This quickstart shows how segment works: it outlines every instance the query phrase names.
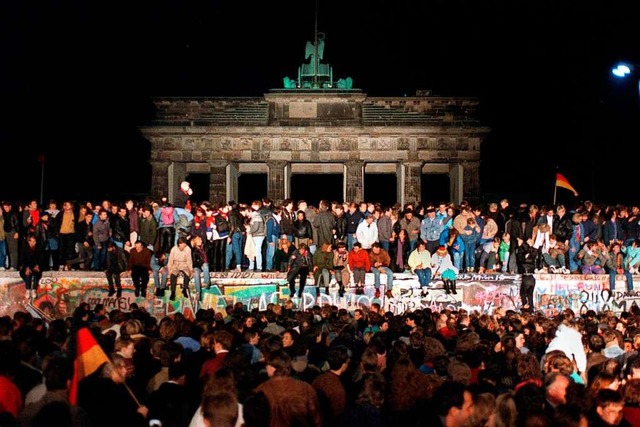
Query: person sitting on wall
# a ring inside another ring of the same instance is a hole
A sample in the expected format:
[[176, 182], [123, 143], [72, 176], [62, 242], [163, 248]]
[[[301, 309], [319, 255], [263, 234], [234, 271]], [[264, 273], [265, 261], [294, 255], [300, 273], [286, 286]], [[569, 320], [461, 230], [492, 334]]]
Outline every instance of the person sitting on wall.
[[423, 290], [423, 296], [427, 296], [428, 292], [426, 289], [429, 285], [431, 281], [432, 273], [431, 267], [432, 263], [431, 255], [427, 248], [426, 242], [422, 239], [418, 239], [417, 246], [409, 255], [408, 264], [412, 272], [417, 275], [420, 285]]

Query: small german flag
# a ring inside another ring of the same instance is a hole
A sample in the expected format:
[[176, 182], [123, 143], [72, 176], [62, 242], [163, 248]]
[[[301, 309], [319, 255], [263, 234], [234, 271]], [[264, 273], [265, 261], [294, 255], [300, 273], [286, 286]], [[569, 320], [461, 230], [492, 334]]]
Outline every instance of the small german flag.
[[560, 187], [569, 190], [573, 192], [574, 196], [578, 196], [578, 193], [565, 177], [561, 174], [560, 173], [556, 173], [556, 187]]

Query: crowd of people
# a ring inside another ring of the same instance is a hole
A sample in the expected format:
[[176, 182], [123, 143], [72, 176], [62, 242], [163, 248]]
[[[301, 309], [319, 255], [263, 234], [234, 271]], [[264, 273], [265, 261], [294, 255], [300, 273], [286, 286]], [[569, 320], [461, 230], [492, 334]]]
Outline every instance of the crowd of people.
[[[328, 304], [295, 311], [291, 299], [282, 305], [270, 303], [264, 310], [248, 309], [239, 301], [222, 311], [199, 309], [192, 321], [179, 313], [158, 319], [133, 303], [130, 312], [82, 303], [68, 318], [46, 322], [23, 311], [0, 318], [0, 424], [4, 426], [214, 426], [218, 427], [355, 426], [448, 426], [452, 427], [521, 426], [639, 426], [640, 418], [640, 308], [619, 314], [589, 311], [579, 315], [568, 309], [552, 318], [527, 311], [519, 312], [497, 308], [492, 314], [446, 309], [437, 312], [425, 307], [397, 315], [383, 310], [377, 302], [352, 312]], [[73, 383], [77, 331], [87, 328], [109, 359], [77, 383], [77, 402], [68, 400]]]
[[456, 293], [456, 276], [461, 272], [500, 272], [525, 274], [523, 297], [535, 283], [534, 273], [608, 274], [613, 289], [617, 275], [624, 275], [628, 291], [633, 290], [633, 277], [640, 265], [640, 211], [638, 207], [595, 205], [588, 201], [571, 208], [563, 206], [511, 205], [507, 199], [485, 206], [473, 206], [464, 201], [458, 205], [443, 202], [386, 206], [364, 202], [339, 203], [322, 199], [316, 208], [303, 200], [287, 199], [276, 205], [267, 197], [248, 204], [232, 202], [215, 205], [206, 201], [191, 204], [192, 192], [186, 180], [173, 201], [149, 199], [139, 202], [129, 199], [123, 203], [105, 200], [98, 204], [63, 201], [61, 210], [53, 199], [43, 211], [35, 199], [22, 206], [3, 201], [0, 219], [0, 269], [19, 270], [31, 297], [44, 270], [83, 270], [106, 271], [111, 294], [121, 295], [121, 275], [128, 272], [134, 281], [137, 296], [145, 296], [150, 276], [154, 278], [156, 296], [163, 296], [169, 283], [172, 300], [176, 298], [178, 282], [181, 276], [181, 295], [188, 295], [192, 278], [196, 294], [210, 285], [210, 273], [224, 271], [279, 271], [287, 273], [291, 296], [302, 295], [308, 276], [313, 276], [316, 285], [328, 292], [330, 282], [336, 281], [341, 297], [349, 286], [361, 293], [367, 272], [374, 274], [375, 298], [380, 296], [381, 275], [386, 277], [385, 292], [392, 297], [394, 272], [415, 273], [426, 293], [432, 278], [442, 279], [446, 293]]
[[[575, 313], [568, 309], [551, 319], [534, 310], [535, 273], [595, 273], [624, 274], [630, 290], [638, 258], [639, 208], [596, 206], [587, 202], [575, 207], [522, 205], [512, 209], [506, 199], [483, 208], [445, 203], [381, 207], [373, 203], [339, 203], [322, 200], [317, 207], [288, 199], [275, 206], [267, 197], [247, 204], [191, 204], [188, 182], [174, 200], [93, 204], [64, 201], [59, 212], [54, 201], [43, 211], [34, 200], [23, 206], [2, 202], [0, 266], [19, 271], [28, 290], [34, 290], [44, 270], [104, 270], [112, 295], [121, 293], [120, 275], [130, 273], [138, 296], [145, 296], [152, 275], [156, 294], [163, 296], [168, 283], [174, 300], [180, 280], [182, 296], [189, 296], [191, 278], [197, 293], [211, 284], [210, 271], [286, 271], [292, 300], [249, 311], [239, 302], [221, 312], [199, 308], [193, 321], [179, 313], [158, 319], [134, 303], [129, 312], [81, 303], [70, 317], [47, 322], [22, 311], [0, 318], [0, 425], [250, 426], [577, 426], [640, 425], [640, 309], [633, 305], [629, 312]], [[366, 273], [373, 273], [377, 297], [384, 274], [386, 292], [393, 292], [393, 272], [414, 272], [426, 292], [433, 277], [441, 278], [446, 293], [457, 293], [456, 278], [460, 272], [506, 272], [523, 274], [520, 312], [498, 308], [491, 313], [419, 309], [396, 315], [384, 311], [377, 302], [352, 312], [328, 304], [300, 310], [293, 303], [296, 288], [300, 296], [310, 275], [320, 290], [335, 279], [342, 294], [348, 284], [360, 292]], [[76, 331], [88, 327], [110, 359], [78, 384], [78, 401], [70, 403], [68, 395], [76, 352]]]

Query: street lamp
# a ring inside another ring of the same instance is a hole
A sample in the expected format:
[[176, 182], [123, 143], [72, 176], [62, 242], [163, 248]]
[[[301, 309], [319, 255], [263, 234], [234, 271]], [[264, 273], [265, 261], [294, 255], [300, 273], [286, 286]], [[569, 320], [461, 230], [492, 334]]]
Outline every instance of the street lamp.
[[[619, 63], [611, 69], [613, 75], [618, 78], [626, 78], [634, 72], [635, 72], [638, 67], [634, 65], [623, 63]], [[638, 81], [638, 93], [640, 97], [640, 78]]]
[[624, 78], [628, 76], [632, 71], [634, 67], [629, 65], [622, 63], [611, 69], [611, 71], [613, 75], [620, 78]]

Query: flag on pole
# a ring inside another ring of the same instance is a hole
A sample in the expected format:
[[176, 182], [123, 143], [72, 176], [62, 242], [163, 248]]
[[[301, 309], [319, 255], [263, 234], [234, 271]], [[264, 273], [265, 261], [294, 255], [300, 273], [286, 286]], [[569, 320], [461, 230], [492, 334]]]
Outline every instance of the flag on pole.
[[574, 196], [578, 196], [578, 193], [565, 177], [561, 174], [560, 173], [556, 173], [556, 187], [560, 187], [569, 190], [573, 192]]
[[90, 331], [86, 326], [78, 330], [76, 338], [76, 345], [77, 349], [76, 358], [74, 362], [74, 371], [70, 390], [69, 391], [69, 400], [71, 404], [77, 404], [78, 390], [78, 385], [81, 379], [93, 373], [104, 363], [109, 361], [109, 359], [100, 346]]

